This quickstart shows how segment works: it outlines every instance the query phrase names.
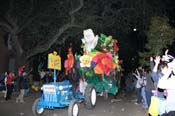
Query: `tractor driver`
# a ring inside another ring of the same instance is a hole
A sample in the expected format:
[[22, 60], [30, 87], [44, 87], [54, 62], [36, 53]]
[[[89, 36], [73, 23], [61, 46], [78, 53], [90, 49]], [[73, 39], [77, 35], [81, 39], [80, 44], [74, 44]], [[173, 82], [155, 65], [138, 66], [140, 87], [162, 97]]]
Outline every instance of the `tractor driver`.
[[72, 85], [72, 90], [73, 96], [75, 99], [75, 94], [76, 90], [79, 80], [79, 76], [75, 68], [76, 67], [72, 67], [72, 69], [70, 71], [69, 75], [69, 79]]

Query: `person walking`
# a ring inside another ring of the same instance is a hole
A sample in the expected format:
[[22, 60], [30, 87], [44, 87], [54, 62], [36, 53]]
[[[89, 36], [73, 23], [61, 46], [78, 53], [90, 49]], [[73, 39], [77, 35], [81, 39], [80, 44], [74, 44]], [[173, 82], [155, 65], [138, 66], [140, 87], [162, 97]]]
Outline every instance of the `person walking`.
[[146, 91], [147, 77], [147, 71], [146, 73], [145, 69], [142, 69], [142, 73], [141, 76], [142, 74], [143, 85], [142, 83], [141, 93], [143, 100], [143, 107], [147, 109], [148, 107], [148, 105], [146, 97]]
[[4, 98], [6, 98], [7, 94], [7, 79], [8, 73], [6, 71], [4, 74], [4, 81], [5, 89]]
[[151, 91], [155, 90], [154, 82], [151, 75], [152, 71], [151, 73], [152, 69], [153, 71], [154, 65], [153, 57], [150, 57], [150, 67], [148, 68], [146, 68], [146, 76], [147, 82], [145, 88], [146, 97], [148, 108], [150, 106], [151, 102], [151, 97], [153, 96], [153, 92]]
[[20, 85], [19, 84], [20, 88], [20, 92], [19, 95], [16, 99], [16, 103], [18, 103], [20, 101], [22, 103], [24, 103], [24, 98], [25, 90], [28, 89], [28, 77], [26, 72], [23, 72], [21, 77], [20, 75], [19, 83]]
[[14, 75], [15, 74], [11, 72], [8, 74], [7, 72], [7, 76], [5, 80], [7, 92], [5, 99], [6, 101], [10, 99], [11, 99], [12, 89], [13, 84], [15, 79]]
[[143, 81], [141, 77], [140, 72], [139, 73], [138, 69], [136, 69], [136, 73], [133, 73], [133, 74], [136, 78], [137, 79], [136, 86], [137, 100], [138, 101], [134, 104], [141, 104], [142, 103], [142, 99], [141, 92]]
[[149, 107], [151, 102], [151, 98], [153, 95], [152, 91], [155, 89], [154, 84], [154, 82], [151, 76], [151, 72], [148, 68], [146, 71], [147, 72], [146, 75], [147, 82], [145, 88], [146, 98], [148, 107]]

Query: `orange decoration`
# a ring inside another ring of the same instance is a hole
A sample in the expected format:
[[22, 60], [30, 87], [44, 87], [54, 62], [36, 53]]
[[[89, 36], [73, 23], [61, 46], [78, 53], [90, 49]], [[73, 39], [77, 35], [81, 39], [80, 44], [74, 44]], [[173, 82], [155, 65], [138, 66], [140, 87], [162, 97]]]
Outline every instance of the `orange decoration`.
[[113, 48], [115, 52], [118, 52], [119, 51], [118, 44], [117, 46], [118, 41], [117, 40], [113, 40]]
[[66, 59], [64, 63], [64, 67], [66, 70], [66, 74], [68, 74], [72, 67], [73, 67], [75, 59], [74, 61], [74, 57], [72, 53], [72, 48], [70, 48], [68, 49], [67, 60]]
[[93, 62], [97, 63], [97, 64], [94, 69], [94, 72], [97, 74], [104, 74], [105, 73], [108, 77], [110, 74], [110, 69], [114, 69], [116, 66], [114, 62], [112, 60], [112, 55], [109, 51], [108, 53], [100, 53], [95, 56], [92, 60]]
[[94, 72], [97, 74], [103, 74], [104, 72], [102, 68], [103, 67], [99, 65], [101, 64], [97, 64], [94, 69]]

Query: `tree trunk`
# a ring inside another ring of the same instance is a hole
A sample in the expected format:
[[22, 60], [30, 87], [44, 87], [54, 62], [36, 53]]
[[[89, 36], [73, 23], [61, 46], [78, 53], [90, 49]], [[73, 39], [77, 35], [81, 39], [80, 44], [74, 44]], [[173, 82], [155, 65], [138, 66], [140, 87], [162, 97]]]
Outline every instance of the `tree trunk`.
[[25, 58], [26, 59], [24, 55], [23, 50], [18, 40], [18, 37], [16, 33], [13, 33], [12, 36], [12, 40], [11, 38], [12, 42], [13, 46], [12, 44], [13, 48], [12, 46], [13, 50], [11, 51], [13, 52], [15, 60], [15, 73], [17, 71], [20, 66], [25, 65], [26, 62]]

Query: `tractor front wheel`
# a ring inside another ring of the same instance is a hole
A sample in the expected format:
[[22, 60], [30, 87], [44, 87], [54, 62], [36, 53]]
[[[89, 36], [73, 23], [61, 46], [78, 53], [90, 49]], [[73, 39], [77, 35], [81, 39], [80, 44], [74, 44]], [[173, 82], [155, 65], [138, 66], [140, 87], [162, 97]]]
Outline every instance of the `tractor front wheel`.
[[42, 116], [44, 113], [44, 108], [40, 106], [38, 106], [38, 101], [39, 103], [40, 98], [37, 98], [34, 102], [32, 107], [32, 111], [34, 115], [35, 116]]
[[69, 105], [68, 112], [68, 116], [78, 116], [79, 112], [79, 108], [77, 102], [76, 101], [72, 101]]

